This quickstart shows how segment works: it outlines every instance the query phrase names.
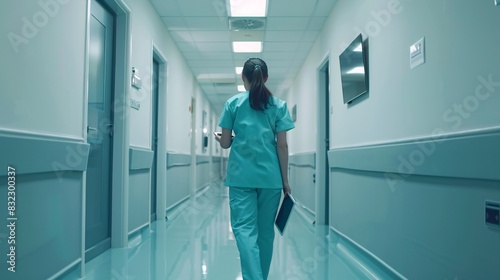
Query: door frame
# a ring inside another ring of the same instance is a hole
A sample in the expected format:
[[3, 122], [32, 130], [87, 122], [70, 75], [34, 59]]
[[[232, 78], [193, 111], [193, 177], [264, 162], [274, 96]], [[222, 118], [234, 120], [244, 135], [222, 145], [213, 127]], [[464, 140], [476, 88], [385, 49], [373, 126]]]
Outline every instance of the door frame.
[[[158, 94], [157, 101], [158, 105], [157, 118], [157, 133], [158, 141], [156, 162], [152, 162], [156, 167], [156, 178], [151, 178], [151, 180], [156, 180], [156, 219], [159, 220], [166, 218], [166, 201], [167, 163], [166, 165], [167, 157], [167, 133], [168, 129], [167, 114], [167, 93], [168, 61], [165, 56], [160, 50], [153, 40], [151, 42], [151, 73], [153, 73], [153, 58], [159, 63], [158, 84]], [[154, 83], [153, 78], [151, 82]], [[151, 83], [151, 90], [153, 87]], [[152, 129], [150, 132], [152, 136]]]
[[209, 138], [208, 137], [208, 142], [207, 147], [209, 154], [209, 177], [208, 175], [210, 187], [215, 180], [215, 175], [213, 161], [213, 149], [212, 144], [213, 140], [211, 140], [211, 135], [213, 135], [212, 126], [213, 128], [213, 120], [212, 113], [211, 108], [208, 113], [209, 117], [208, 133], [207, 134]]
[[131, 35], [131, 18], [130, 20], [131, 9], [121, 0], [101, 0], [109, 5], [109, 6], [116, 15], [115, 62], [115, 105], [114, 116], [115, 124], [113, 150], [112, 199], [111, 248], [128, 247], [128, 222], [129, 168], [130, 118], [130, 108], [131, 84], [132, 71], [131, 62], [131, 48], [132, 44]]
[[[316, 145], [316, 194], [315, 203], [316, 201], [315, 218], [316, 224], [323, 225], [329, 225], [329, 180], [329, 176], [327, 168], [328, 164], [326, 139], [330, 139], [329, 126], [329, 120], [327, 123], [327, 118], [330, 118], [330, 86], [330, 82], [327, 89], [326, 85], [327, 78], [330, 80], [325, 74], [330, 75], [330, 53], [327, 53], [321, 61], [317, 69], [317, 132], [318, 130]], [[325, 93], [326, 91], [328, 94], [328, 100], [327, 100]], [[324, 104], [328, 101], [328, 106]]]
[[[111, 222], [111, 248], [128, 247], [128, 218], [127, 214], [128, 210], [129, 136], [130, 119], [129, 118], [130, 102], [129, 98], [131, 89], [131, 29], [131, 9], [121, 0], [100, 0], [110, 8], [115, 17], [115, 42], [114, 51], [115, 55], [114, 76], [114, 104], [112, 110], [114, 125], [112, 149]], [[91, 0], [86, 0], [86, 25], [85, 42], [84, 103], [82, 132], [86, 143], [87, 135], [86, 127], [88, 123], [89, 65], [90, 31]], [[82, 230], [80, 274], [84, 278], [85, 270], [85, 244], [86, 216], [86, 188], [82, 188]], [[86, 185], [86, 179], [82, 184]]]
[[193, 198], [195, 197], [197, 191], [196, 188], [197, 164], [197, 153], [196, 148], [197, 132], [196, 134], [197, 129], [196, 124], [197, 116], [197, 112], [196, 97], [193, 95], [191, 98], [191, 143], [190, 148], [191, 152], [191, 156], [190, 179], [190, 197]]
[[157, 178], [158, 176], [157, 161], [159, 153], [158, 152], [158, 123], [159, 119], [158, 115], [159, 105], [158, 98], [159, 100], [159, 73], [160, 63], [157, 57], [153, 51], [151, 62], [151, 68], [152, 70], [148, 76], [150, 76], [151, 87], [151, 120], [150, 131], [149, 135], [151, 136], [150, 142], [151, 146], [151, 150], [153, 153], [153, 161], [151, 165], [150, 171], [149, 190], [149, 209], [150, 213], [149, 218], [149, 226], [153, 221], [157, 220], [156, 204], [157, 188]]

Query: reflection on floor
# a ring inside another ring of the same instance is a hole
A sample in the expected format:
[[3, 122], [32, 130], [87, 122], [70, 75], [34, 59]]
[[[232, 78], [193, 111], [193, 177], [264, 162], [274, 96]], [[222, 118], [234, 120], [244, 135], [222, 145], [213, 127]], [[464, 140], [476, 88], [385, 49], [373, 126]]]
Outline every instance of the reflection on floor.
[[[86, 264], [84, 279], [134, 279], [138, 280], [149, 279], [153, 280], [160, 279], [189, 280], [207, 279], [212, 280], [236, 280], [241, 278], [238, 252], [229, 222], [230, 215], [228, 205], [227, 188], [219, 186], [212, 186], [202, 195], [188, 202], [182, 212], [172, 219], [154, 222], [146, 234], [139, 235], [130, 241], [129, 248], [108, 250]], [[277, 233], [275, 241], [275, 250], [269, 280], [338, 279], [383, 279], [372, 273], [364, 273], [358, 269], [354, 269], [348, 253], [342, 254], [343, 247], [333, 243], [327, 238], [328, 228], [309, 225], [297, 212], [293, 212], [284, 237]], [[74, 274], [64, 279], [78, 279]]]

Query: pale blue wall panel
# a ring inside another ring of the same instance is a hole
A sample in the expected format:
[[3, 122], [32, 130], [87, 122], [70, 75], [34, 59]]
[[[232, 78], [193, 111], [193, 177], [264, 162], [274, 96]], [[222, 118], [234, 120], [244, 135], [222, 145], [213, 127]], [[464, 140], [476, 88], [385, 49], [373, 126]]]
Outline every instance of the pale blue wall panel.
[[294, 197], [297, 201], [313, 213], [315, 212], [316, 188], [314, 178], [316, 172], [315, 169], [315, 155], [314, 151], [309, 153], [303, 153], [290, 155], [289, 160], [289, 179]]
[[212, 181], [211, 176], [212, 178], [211, 173], [209, 167], [209, 157], [207, 156], [202, 156], [198, 155], [197, 158], [197, 167], [196, 171], [197, 175], [196, 182], [196, 186], [197, 190], [198, 190], [207, 185]]
[[128, 210], [129, 216], [128, 221], [128, 229], [129, 233], [149, 223], [150, 213], [150, 189], [151, 187], [150, 174], [153, 158], [153, 151], [139, 148], [131, 147], [129, 151], [130, 170], [129, 175], [129, 203]]
[[166, 208], [168, 209], [174, 206], [185, 199], [190, 196], [190, 177], [191, 159], [191, 155], [175, 153], [167, 153], [167, 170], [166, 203]]
[[[46, 279], [80, 258], [81, 254], [82, 222], [82, 172], [66, 172], [59, 178], [53, 173], [23, 174], [16, 175], [16, 210], [15, 217], [17, 217], [15, 230], [16, 244], [16, 273], [12, 274], [7, 271], [7, 265], [4, 258], [0, 272], [0, 279]], [[5, 223], [0, 229], [0, 249], [5, 258], [8, 251], [7, 236], [10, 232]], [[7, 198], [7, 187], [6, 183], [0, 183], [0, 197]], [[0, 213], [0, 220], [6, 223], [7, 219], [7, 204], [3, 203], [4, 208]], [[6, 176], [0, 176], [0, 182], [7, 182]]]
[[221, 169], [221, 158], [217, 156], [214, 156], [213, 159], [212, 172], [214, 180], [216, 181], [220, 179]]
[[[0, 212], [0, 219], [6, 222], [8, 217], [7, 200], [8, 191], [7, 166], [12, 165], [15, 169], [15, 174], [8, 174], [15, 178], [15, 212], [13, 217], [17, 218], [15, 230], [16, 260], [16, 272], [15, 277], [7, 271], [6, 261], [0, 271], [0, 279], [45, 279], [59, 272], [79, 260], [81, 256], [82, 228], [82, 195], [83, 175], [82, 171], [86, 171], [89, 152], [89, 145], [72, 140], [67, 140], [38, 136], [0, 135], [0, 163], [3, 167], [0, 172], [0, 197], [5, 198], [3, 208]], [[0, 251], [7, 254], [8, 249], [7, 238], [12, 233], [6, 224], [0, 228]]]
[[64, 172], [72, 170], [77, 171], [86, 171], [90, 145], [73, 141], [56, 139], [42, 139], [38, 137], [34, 137], [25, 136], [21, 137], [12, 135], [0, 135], [0, 163], [3, 168], [0, 169], [0, 175], [7, 175], [7, 165], [12, 165], [16, 170], [17, 174], [37, 173], [48, 172], [56, 172], [57, 176], [61, 176]]
[[[500, 173], [493, 171], [492, 165], [499, 167], [497, 153], [500, 143], [500, 133], [494, 130], [472, 135], [458, 135], [437, 141], [417, 141], [333, 150], [329, 153], [330, 166], [334, 166], [331, 173], [330, 210], [330, 225], [409, 279], [498, 279], [498, 260], [500, 256], [500, 230], [485, 225], [485, 200], [500, 201], [500, 180], [496, 179]], [[429, 145], [435, 144], [435, 150], [417, 161], [416, 155], [422, 148], [417, 143]], [[404, 173], [400, 166], [406, 166], [405, 157], [413, 171]]]
[[149, 222], [150, 210], [150, 169], [145, 169], [143, 170], [131, 170], [129, 176], [129, 208], [128, 229], [129, 233], [143, 226]]
[[146, 169], [150, 169], [152, 165], [153, 161], [154, 152], [150, 150], [147, 150], [140, 148], [131, 147], [129, 150], [129, 168], [132, 170]]

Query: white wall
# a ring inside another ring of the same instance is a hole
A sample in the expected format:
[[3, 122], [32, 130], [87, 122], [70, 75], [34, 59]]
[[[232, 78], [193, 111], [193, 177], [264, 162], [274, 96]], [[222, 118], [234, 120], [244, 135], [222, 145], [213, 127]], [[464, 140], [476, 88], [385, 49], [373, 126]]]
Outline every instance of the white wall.
[[[152, 44], [154, 43], [167, 60], [167, 93], [166, 104], [159, 104], [159, 106], [166, 107], [167, 113], [167, 150], [183, 153], [191, 153], [190, 139], [191, 117], [189, 110], [191, 103], [191, 97], [195, 97], [197, 106], [196, 119], [197, 127], [201, 127], [201, 112], [204, 107], [209, 112], [207, 106], [208, 102], [197, 83], [196, 80], [165, 26], [149, 1], [131, 1], [126, 1], [133, 12], [132, 17], [132, 31], [133, 35], [132, 50], [132, 66], [139, 69], [143, 85], [142, 90], [132, 89], [132, 97], [142, 102], [139, 110], [131, 109], [131, 133], [130, 140], [132, 146], [150, 148], [151, 142], [151, 88], [152, 66]], [[201, 154], [201, 137], [198, 132], [196, 138], [198, 149]]]
[[316, 42], [297, 76], [296, 81], [291, 89], [281, 98], [287, 101], [288, 108], [291, 115], [293, 106], [297, 105], [297, 119], [295, 123], [295, 128], [288, 133], [289, 151], [294, 154], [313, 151], [316, 149], [317, 129], [317, 112], [318, 100], [317, 95], [318, 81], [316, 75], [322, 59], [318, 57], [319, 51], [319, 44]]
[[[199, 155], [209, 155], [209, 151], [210, 143], [214, 141], [213, 139], [212, 128], [210, 128], [210, 119], [212, 118], [213, 122], [218, 122], [220, 113], [216, 113], [210, 104], [202, 91], [198, 89], [196, 96], [196, 142], [196, 153]], [[205, 151], [203, 151], [203, 121], [202, 123], [203, 115], [203, 111], [205, 111], [207, 115], [206, 116], [206, 124], [208, 131], [209, 145]]]
[[22, 6], [15, 1], [4, 2], [0, 13], [2, 20], [0, 27], [0, 33], [3, 37], [0, 41], [0, 59], [2, 66], [0, 70], [0, 82], [2, 86], [0, 93], [0, 129], [13, 130], [75, 138], [83, 138], [83, 125], [84, 113], [82, 104], [84, 99], [84, 58], [86, 15], [86, 1], [59, 0], [48, 6], [40, 5], [38, 1], [23, 1]]
[[[493, 1], [407, 0], [338, 0], [306, 62], [287, 96], [289, 103], [299, 103], [297, 115], [298, 121], [290, 151], [296, 153], [316, 149], [304, 139], [309, 128], [301, 123], [301, 107], [307, 107], [311, 115], [316, 116], [317, 105], [314, 99], [303, 105], [303, 100], [316, 94], [308, 89], [317, 90], [317, 68], [326, 54], [330, 52], [330, 100], [333, 111], [330, 117], [330, 149], [335, 151], [374, 144], [382, 144], [433, 136], [438, 133], [455, 134], [500, 127], [500, 57], [497, 52], [500, 39], [497, 30], [500, 25], [500, 8], [494, 6]], [[496, 267], [488, 261], [488, 256], [499, 256], [486, 253], [480, 256], [464, 253], [462, 258], [451, 248], [464, 246], [484, 249], [487, 245], [481, 242], [485, 236], [491, 239], [494, 234], [484, 226], [484, 200], [498, 200], [500, 194], [497, 188], [479, 188], [484, 184], [494, 182], [486, 180], [471, 181], [452, 178], [410, 176], [393, 191], [388, 186], [383, 174], [336, 170], [331, 176], [331, 220], [333, 226], [410, 278], [428, 279], [433, 276], [440, 279], [469, 278], [473, 275], [491, 275]], [[350, 105], [343, 104], [338, 57], [344, 49], [361, 32], [368, 39], [370, 92]], [[409, 46], [425, 36], [426, 63], [410, 70], [409, 59]], [[463, 219], [449, 220], [438, 226], [430, 222], [437, 211], [445, 217], [455, 217], [458, 202]], [[404, 222], [389, 217], [411, 211], [416, 226], [408, 228]], [[453, 242], [442, 232], [448, 232], [452, 228], [469, 229], [475, 233], [452, 232]], [[425, 264], [427, 259], [440, 260], [426, 271], [414, 264]], [[458, 155], [448, 161], [463, 160], [463, 164], [471, 164]], [[370, 213], [376, 214], [377, 231], [374, 230], [373, 217]], [[437, 201], [443, 203], [435, 208], [428, 208]], [[405, 259], [399, 258], [403, 254], [411, 254]], [[415, 201], [415, 191], [420, 199]], [[314, 121], [307, 126], [316, 126]], [[372, 160], [360, 158], [356, 161]]]
[[[474, 98], [476, 87], [481, 84], [479, 77], [488, 78], [491, 74], [493, 80], [500, 80], [499, 58], [496, 47], [500, 42], [500, 36], [485, 36], [480, 34], [493, 32], [500, 22], [499, 9], [490, 1], [408, 1], [338, 1], [322, 35], [325, 41], [322, 45], [330, 49], [333, 57], [331, 78], [334, 115], [332, 121], [332, 147], [352, 146], [432, 135], [436, 129], [442, 129], [444, 133], [450, 133], [500, 125], [500, 113], [498, 106], [500, 99], [499, 90], [484, 100], [479, 100], [477, 109], [467, 105], [463, 117], [458, 113], [453, 112], [455, 104], [462, 104]], [[357, 34], [356, 28], [362, 29], [364, 38], [368, 37], [370, 87], [369, 98], [353, 106], [347, 106], [341, 103], [341, 93], [339, 67], [337, 58], [345, 43], [351, 41]], [[426, 46], [426, 63], [411, 70], [409, 64], [409, 46], [425, 36]], [[376, 19], [383, 13], [391, 16], [383, 21]], [[370, 26], [379, 26], [377, 30]]]
[[[331, 54], [330, 99], [333, 110], [331, 117], [331, 148], [347, 147], [433, 135], [437, 131], [452, 133], [496, 126], [500, 126], [500, 97], [498, 84], [492, 88], [493, 94], [483, 87], [480, 92], [482, 99], [475, 97], [476, 88], [482, 85], [481, 79], [500, 81], [500, 57], [496, 47], [500, 42], [500, 36], [494, 36], [495, 28], [500, 22], [500, 9], [490, 1], [414, 1], [406, 0], [350, 1], [340, 0], [335, 6], [318, 39], [319, 47], [313, 49], [287, 96], [289, 101], [302, 100], [314, 96], [311, 91], [316, 89], [316, 68], [327, 53]], [[368, 40], [370, 86], [368, 98], [352, 106], [343, 105], [338, 58], [339, 54], [361, 31]], [[409, 47], [423, 36], [426, 42], [426, 63], [411, 70], [409, 64]], [[309, 141], [295, 139], [291, 149], [293, 153], [311, 149]], [[298, 106], [298, 126], [294, 135], [307, 135], [299, 132], [309, 128], [301, 128], [302, 109]], [[315, 114], [315, 99], [300, 105], [308, 107], [310, 116]], [[463, 112], [459, 112], [456, 106], [463, 106]]]

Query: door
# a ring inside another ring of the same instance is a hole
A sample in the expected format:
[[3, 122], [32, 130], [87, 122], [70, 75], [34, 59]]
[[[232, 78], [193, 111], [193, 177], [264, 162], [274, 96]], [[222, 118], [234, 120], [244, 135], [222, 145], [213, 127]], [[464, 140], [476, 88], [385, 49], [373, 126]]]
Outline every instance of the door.
[[323, 74], [324, 76], [324, 87], [323, 92], [324, 98], [323, 109], [325, 113], [324, 115], [325, 121], [322, 129], [324, 130], [324, 152], [323, 150], [325, 160], [324, 165], [324, 172], [325, 191], [324, 196], [325, 202], [325, 223], [328, 224], [329, 218], [329, 204], [330, 198], [329, 194], [330, 176], [330, 170], [329, 166], [328, 155], [330, 139], [330, 109], [329, 94], [330, 96], [329, 87], [329, 62], [327, 62], [324, 68]]
[[194, 197], [196, 193], [196, 179], [197, 173], [196, 146], [196, 99], [192, 96], [191, 103], [191, 138], [191, 157], [190, 180], [190, 193], [191, 197]]
[[151, 221], [156, 221], [156, 209], [157, 175], [157, 165], [158, 137], [158, 108], [159, 86], [159, 62], [155, 59], [153, 59], [153, 75], [152, 102], [152, 143], [153, 159], [153, 163], [151, 169]]
[[110, 209], [112, 145], [113, 129], [112, 109], [113, 93], [114, 17], [99, 3], [94, 0], [91, 3], [90, 32], [89, 57], [89, 72], [87, 141], [91, 146], [86, 177], [86, 234], [85, 238], [86, 256], [87, 262], [110, 247]]
[[316, 163], [316, 223], [322, 225], [327, 225], [329, 221], [329, 181], [330, 171], [328, 163], [328, 154], [330, 138], [329, 126], [330, 120], [329, 85], [329, 62], [328, 60], [323, 63], [318, 72], [319, 77], [318, 92], [318, 127]]

